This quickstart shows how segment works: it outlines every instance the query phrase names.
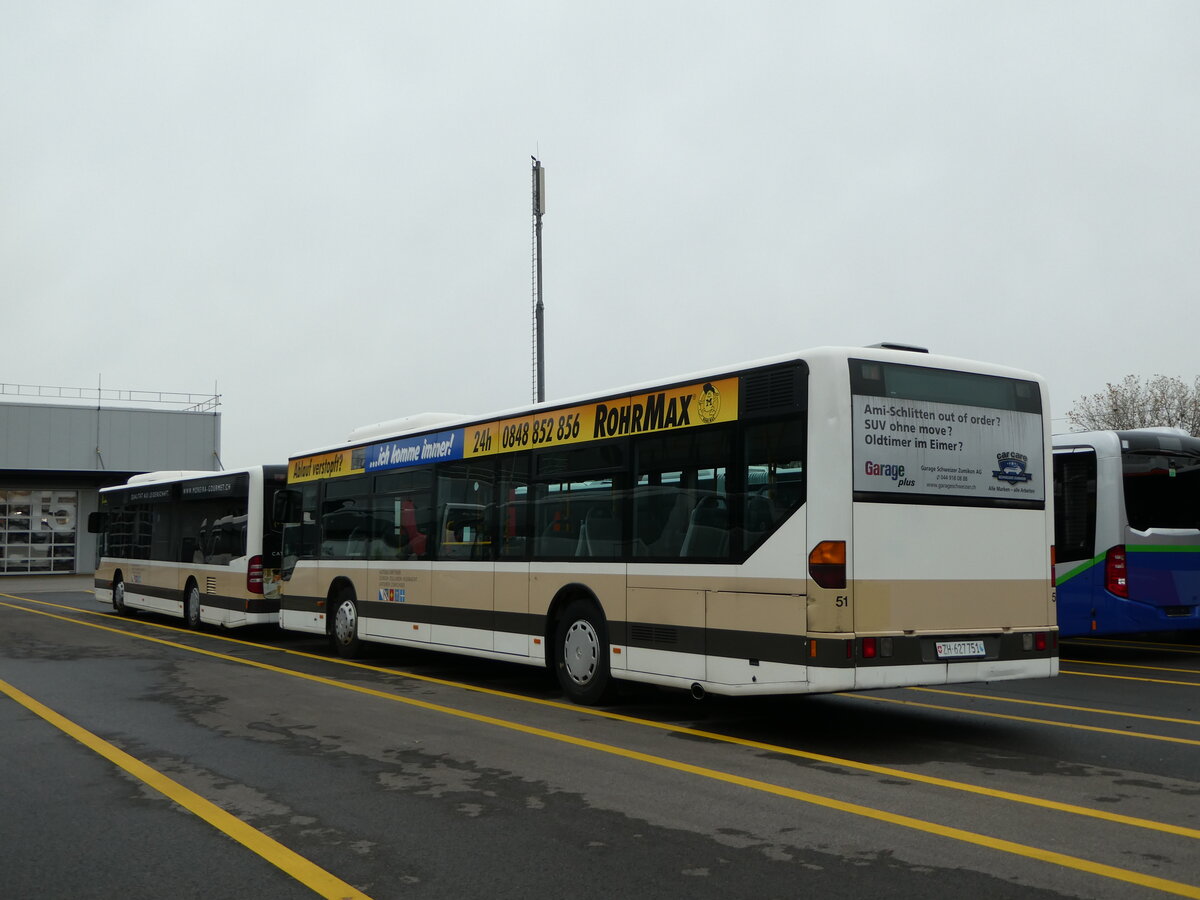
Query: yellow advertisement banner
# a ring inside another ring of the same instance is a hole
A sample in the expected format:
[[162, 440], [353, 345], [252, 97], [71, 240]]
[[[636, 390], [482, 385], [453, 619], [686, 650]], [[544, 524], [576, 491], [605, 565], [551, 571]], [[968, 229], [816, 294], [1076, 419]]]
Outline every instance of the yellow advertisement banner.
[[288, 484], [363, 473], [363, 448], [354, 448], [290, 460], [288, 475]]
[[735, 377], [572, 407], [471, 426], [464, 431], [463, 457], [469, 458], [534, 448], [559, 446], [622, 436], [674, 430], [737, 420], [738, 413], [738, 381]]

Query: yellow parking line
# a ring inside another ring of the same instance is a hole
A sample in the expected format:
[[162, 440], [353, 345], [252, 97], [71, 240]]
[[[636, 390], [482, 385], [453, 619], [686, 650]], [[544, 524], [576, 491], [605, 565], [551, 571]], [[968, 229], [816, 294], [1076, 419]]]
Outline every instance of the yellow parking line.
[[1200, 687], [1200, 683], [1194, 682], [1150, 678], [1126, 675], [1109, 674], [1060, 669], [1060, 674], [1121, 680], [1148, 683], [1193, 687]]
[[336, 688], [383, 699], [413, 707], [595, 751], [806, 803], [1055, 865], [1196, 900], [1200, 900], [1200, 887], [1044, 849], [815, 794], [575, 736], [361, 686], [185, 645], [22, 607], [12, 608], [116, 633]]
[[1200, 645], [1179, 644], [1093, 639], [1060, 640], [1060, 646], [1064, 647], [1085, 648], [1104, 648], [1134, 650], [1151, 650], [1157, 652], [1182, 654], [1187, 655], [1200, 655]]
[[107, 742], [1, 679], [0, 691], [89, 749], [108, 760], [244, 846], [321, 896], [333, 900], [371, 900], [366, 895], [187, 788]]
[[1099, 666], [1110, 668], [1125, 668], [1174, 673], [1183, 675], [1192, 674], [1200, 675], [1200, 670], [1195, 670], [1175, 667], [1109, 662], [1094, 660], [1071, 659], [1061, 661], [1073, 664]]
[[854, 693], [841, 695], [849, 698], [938, 710], [1007, 720], [1122, 736], [1200, 746], [1200, 740], [1191, 739], [1114, 729], [998, 713], [982, 710], [977, 710], [883, 697], [864, 693]]
[[[640, 718], [608, 710], [584, 707], [568, 702], [538, 698], [491, 688], [341, 658], [322, 655], [205, 632], [198, 633], [179, 627], [141, 619], [125, 619], [125, 623], [180, 634], [184, 634], [359, 670], [458, 689], [519, 702], [563, 710], [573, 714], [605, 719], [835, 766], [949, 789], [1099, 820], [1200, 840], [1200, 830], [1076, 805], [923, 774], [679, 725]], [[12, 608], [122, 635], [240, 662], [247, 661], [119, 629], [28, 608], [13, 606]], [[28, 598], [15, 598], [76, 613], [81, 612], [111, 620], [112, 615]], [[851, 697], [864, 695], [836, 694], [830, 696]]]
[[926, 687], [909, 687], [904, 690], [918, 692], [954, 696], [1000, 703], [1009, 703], [1101, 715], [1141, 719], [1159, 722], [1200, 726], [1200, 720], [1195, 720], [1135, 713], [1122, 711], [1062, 704], [985, 694], [981, 694]]

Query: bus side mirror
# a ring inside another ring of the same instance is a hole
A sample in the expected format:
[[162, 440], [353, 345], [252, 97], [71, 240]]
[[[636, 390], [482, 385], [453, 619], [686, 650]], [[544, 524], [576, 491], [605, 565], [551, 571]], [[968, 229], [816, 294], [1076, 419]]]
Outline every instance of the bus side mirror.
[[281, 489], [276, 492], [273, 502], [273, 524], [275, 528], [290, 524], [297, 524], [301, 522], [301, 496], [299, 491], [288, 489]]
[[88, 515], [87, 526], [87, 532], [93, 534], [102, 533], [107, 523], [108, 514], [101, 512], [93, 512]]

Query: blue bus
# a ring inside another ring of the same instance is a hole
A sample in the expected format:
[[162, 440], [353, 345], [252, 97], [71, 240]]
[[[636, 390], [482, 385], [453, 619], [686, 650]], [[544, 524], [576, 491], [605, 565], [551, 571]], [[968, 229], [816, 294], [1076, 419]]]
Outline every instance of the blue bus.
[[1053, 436], [1055, 541], [1056, 554], [1055, 577], [1060, 635], [1067, 636], [1152, 632], [1200, 628], [1200, 439], [1173, 427], [1060, 434]]

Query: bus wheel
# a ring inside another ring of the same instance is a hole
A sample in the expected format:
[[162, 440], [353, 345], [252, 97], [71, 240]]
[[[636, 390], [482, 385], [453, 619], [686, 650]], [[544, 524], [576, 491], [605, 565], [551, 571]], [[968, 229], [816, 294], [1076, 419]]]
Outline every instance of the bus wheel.
[[115, 611], [119, 614], [124, 616], [128, 616], [132, 615], [132, 611], [125, 603], [125, 589], [123, 580], [118, 578], [113, 582], [112, 593], [112, 604]]
[[352, 592], [343, 590], [338, 595], [331, 631], [331, 638], [334, 650], [340, 656], [346, 658], [358, 657], [363, 643], [358, 636], [358, 616], [356, 603]]
[[195, 583], [191, 583], [185, 595], [184, 608], [184, 616], [186, 628], [194, 630], [200, 627], [200, 597], [197, 585]]
[[593, 603], [582, 599], [576, 599], [569, 603], [564, 613], [558, 620], [555, 635], [555, 666], [560, 686], [570, 700], [585, 705], [593, 705], [605, 702], [613, 692], [609, 666], [606, 627], [603, 616]]

